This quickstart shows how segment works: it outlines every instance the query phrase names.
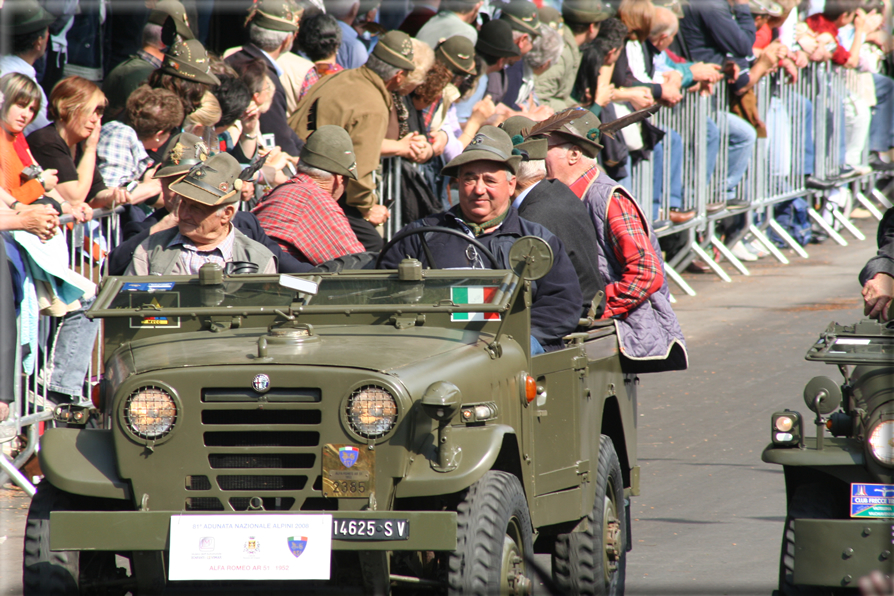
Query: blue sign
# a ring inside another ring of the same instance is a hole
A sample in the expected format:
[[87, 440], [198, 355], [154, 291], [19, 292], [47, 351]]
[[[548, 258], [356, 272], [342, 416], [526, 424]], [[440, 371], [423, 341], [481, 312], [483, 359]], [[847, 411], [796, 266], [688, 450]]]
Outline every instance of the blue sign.
[[125, 283], [122, 288], [122, 291], [146, 291], [150, 292], [159, 291], [168, 291], [172, 290], [174, 286], [174, 282], [152, 282], [136, 283], [130, 282], [132, 283]]
[[352, 446], [346, 446], [339, 449], [339, 456], [340, 460], [345, 467], [350, 468], [357, 463], [359, 456], [359, 449]]
[[296, 559], [305, 551], [307, 545], [308, 539], [307, 537], [299, 537], [297, 540], [293, 537], [288, 537], [288, 545], [291, 552]]
[[851, 489], [850, 516], [862, 518], [894, 518], [894, 485], [853, 483]]

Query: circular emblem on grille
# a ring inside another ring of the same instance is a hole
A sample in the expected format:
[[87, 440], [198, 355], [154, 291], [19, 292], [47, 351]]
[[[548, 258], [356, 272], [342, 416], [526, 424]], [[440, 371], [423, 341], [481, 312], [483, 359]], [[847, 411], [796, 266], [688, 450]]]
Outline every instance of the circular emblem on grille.
[[267, 391], [270, 387], [270, 380], [267, 374], [259, 374], [254, 377], [252, 382], [252, 386], [255, 391], [263, 393]]

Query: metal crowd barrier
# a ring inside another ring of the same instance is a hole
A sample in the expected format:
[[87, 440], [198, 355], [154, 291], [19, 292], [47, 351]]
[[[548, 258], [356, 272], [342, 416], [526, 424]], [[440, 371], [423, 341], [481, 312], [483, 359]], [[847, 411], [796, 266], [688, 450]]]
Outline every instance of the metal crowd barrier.
[[[6, 442], [22, 436], [25, 444], [13, 460], [0, 451], [0, 487], [11, 479], [32, 497], [35, 491], [31, 481], [19, 470], [37, 451], [39, 436], [39, 423], [51, 419], [53, 414], [53, 404], [48, 398], [48, 387], [52, 374], [52, 354], [48, 352], [48, 342], [58, 327], [58, 321], [46, 315], [41, 315], [38, 324], [38, 352], [35, 356], [34, 371], [30, 374], [24, 373], [21, 341], [17, 343], [15, 376], [13, 380], [15, 400], [10, 406], [10, 416], [0, 424], [0, 441]], [[99, 286], [106, 271], [106, 255], [119, 241], [119, 213], [122, 208], [116, 210], [95, 209], [93, 220], [86, 224], [63, 225], [61, 231], [66, 237], [69, 256], [69, 267]], [[102, 326], [100, 325], [84, 384], [90, 389], [98, 383], [102, 370]], [[81, 398], [81, 403], [86, 404], [90, 402], [91, 394], [89, 390]], [[60, 219], [63, 224], [71, 223], [71, 216], [64, 216]], [[21, 321], [17, 326], [17, 337], [21, 335]]]
[[[708, 204], [725, 199], [728, 175], [729, 135], [727, 116], [728, 104], [726, 85], [717, 85], [713, 96], [685, 93], [682, 101], [672, 108], [662, 109], [653, 118], [653, 123], [667, 133], [663, 142], [662, 192], [656, 204], [653, 200], [652, 165], [650, 160], [640, 162], [631, 173], [631, 191], [648, 217], [655, 221], [669, 219], [672, 202], [672, 177], [680, 174], [673, 167], [671, 130], [679, 134], [682, 142], [682, 200], [678, 208], [682, 211], [696, 211], [694, 219], [657, 232], [660, 237], [682, 234], [679, 251], [666, 261], [667, 274], [686, 294], [696, 294], [678, 273], [696, 258], [703, 259], [722, 280], [732, 280], [712, 255], [717, 252], [743, 275], [751, 275], [748, 269], [727, 247], [750, 233], [781, 263], [788, 264], [789, 260], [767, 236], [770, 230], [800, 256], [807, 259], [808, 253], [776, 219], [775, 209], [778, 204], [800, 197], [808, 197], [810, 219], [836, 242], [847, 245], [846, 241], [836, 228], [844, 228], [860, 241], [866, 237], [848, 219], [849, 208], [843, 208], [830, 198], [836, 190], [819, 192], [805, 187], [807, 143], [810, 138], [815, 151], [813, 177], [836, 184], [837, 191], [847, 193], [879, 220], [883, 214], [870, 199], [869, 194], [885, 208], [891, 208], [891, 202], [876, 188], [877, 174], [873, 172], [841, 178], [840, 171], [846, 160], [842, 150], [845, 137], [844, 107], [856, 81], [851, 71], [825, 64], [812, 64], [799, 72], [798, 80], [792, 84], [783, 71], [762, 79], [755, 88], [759, 116], [768, 127], [767, 138], [757, 140], [745, 175], [735, 189], [736, 197], [751, 201], [748, 209], [707, 214]], [[745, 219], [724, 243], [715, 230], [718, 221], [733, 216]], [[715, 166], [709, 172], [708, 136], [715, 126], [719, 140]], [[863, 164], [868, 160], [868, 138], [863, 153]], [[826, 221], [821, 211], [828, 214], [832, 221]]]

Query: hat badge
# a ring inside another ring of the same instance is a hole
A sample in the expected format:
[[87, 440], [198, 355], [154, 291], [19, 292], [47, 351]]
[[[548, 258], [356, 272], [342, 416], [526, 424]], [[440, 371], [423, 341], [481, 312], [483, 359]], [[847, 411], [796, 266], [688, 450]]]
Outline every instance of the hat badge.
[[587, 132], [586, 137], [591, 141], [597, 141], [600, 135], [601, 134], [599, 129], [597, 128], [592, 128]]
[[412, 45], [410, 41], [405, 39], [402, 43], [401, 52], [404, 56], [407, 56], [411, 53], [412, 49]]
[[226, 192], [228, 190], [228, 186], [226, 182], [222, 182], [218, 185], [218, 189], [222, 192]]
[[457, 54], [457, 57], [461, 59], [462, 60], [468, 60], [470, 57], [470, 55], [466, 54]]
[[472, 145], [477, 145], [482, 144], [485, 140], [486, 137], [482, 134], [477, 134], [469, 144]]
[[180, 161], [181, 161], [184, 149], [183, 145], [178, 141], [172, 149], [170, 155], [170, 159], [175, 165], [179, 165]]

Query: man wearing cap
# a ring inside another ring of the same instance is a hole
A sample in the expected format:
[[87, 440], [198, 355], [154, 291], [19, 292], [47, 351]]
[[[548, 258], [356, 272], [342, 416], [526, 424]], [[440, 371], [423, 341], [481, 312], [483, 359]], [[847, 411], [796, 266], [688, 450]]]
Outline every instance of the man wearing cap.
[[382, 35], [364, 67], [346, 70], [325, 77], [311, 87], [288, 123], [304, 140], [315, 130], [327, 124], [339, 126], [348, 132], [352, 141], [357, 164], [357, 178], [348, 180], [345, 196], [341, 203], [355, 233], [367, 249], [375, 251], [381, 248], [381, 240], [376, 241], [372, 234], [377, 234], [374, 226], [383, 223], [388, 217], [388, 209], [376, 203], [373, 173], [379, 166], [381, 147], [386, 134], [392, 103], [392, 93], [404, 85], [407, 72], [414, 69], [412, 43], [409, 36], [399, 31], [392, 31]]
[[[476, 53], [484, 62], [486, 66], [485, 75], [479, 78], [477, 87], [469, 97], [457, 104], [457, 115], [461, 121], [468, 119], [477, 103], [488, 95], [491, 74], [499, 77], [504, 67], [512, 61], [520, 58], [521, 52], [513, 41], [511, 26], [505, 20], [495, 19], [484, 24], [480, 30], [475, 48]], [[501, 97], [491, 97], [496, 104]]]
[[[154, 177], [160, 180], [164, 205], [151, 214], [142, 222], [133, 222], [126, 224], [123, 230], [124, 241], [111, 251], [108, 257], [109, 275], [123, 275], [130, 264], [139, 245], [152, 235], [177, 227], [180, 196], [171, 190], [171, 185], [189, 172], [191, 168], [207, 159], [208, 151], [201, 139], [189, 133], [182, 133], [172, 139], [164, 158]], [[237, 211], [232, 222], [238, 230], [249, 238], [265, 245], [277, 259], [280, 273], [299, 273], [308, 271], [311, 267], [305, 263], [300, 262], [280, 248], [276, 241], [266, 235], [256, 217], [248, 211]]]
[[[11, 73], [20, 73], [37, 82], [36, 71], [32, 65], [46, 53], [49, 39], [48, 27], [56, 18], [45, 10], [34, 0], [8, 0], [0, 13], [0, 31], [4, 40], [10, 46], [0, 48], [0, 53], [9, 53], [0, 57], [0, 76]], [[42, 99], [40, 107], [33, 120], [24, 130], [25, 136], [50, 124], [46, 114], [48, 102], [43, 88], [39, 86]]]
[[274, 135], [276, 144], [285, 153], [294, 157], [299, 155], [302, 142], [289, 127], [287, 123], [287, 100], [285, 90], [280, 79], [284, 72], [276, 61], [281, 54], [290, 50], [297, 33], [301, 10], [289, 0], [258, 0], [249, 10], [247, 21], [251, 43], [244, 45], [239, 51], [227, 56], [226, 61], [238, 71], [242, 70], [247, 63], [259, 59], [264, 60], [271, 74], [275, 89], [270, 109], [259, 117], [261, 133]]
[[356, 166], [351, 139], [347, 132], [338, 126], [324, 125], [309, 136], [301, 152], [296, 175], [263, 198], [253, 211], [267, 234], [278, 242], [282, 249], [300, 261], [314, 265], [349, 254], [364, 252], [364, 247], [358, 240], [337, 201], [344, 191], [347, 179], [356, 179]]
[[564, 182], [587, 207], [596, 232], [599, 270], [606, 284], [606, 305], [603, 317], [614, 319], [617, 328], [624, 372], [631, 373], [655, 372], [686, 369], [688, 361], [683, 335], [672, 308], [659, 245], [648, 219], [630, 193], [602, 172], [595, 161], [602, 146], [599, 141], [601, 121], [589, 111], [581, 108], [570, 108], [569, 113], [581, 115], [548, 134], [548, 148], [546, 162], [548, 177]]
[[[513, 0], [502, 7], [499, 19], [507, 22], [512, 30], [512, 39], [519, 51], [520, 58], [528, 54], [533, 48], [533, 39], [540, 35], [539, 29], [541, 23], [537, 6], [527, 0]], [[502, 103], [516, 112], [525, 109], [517, 104], [520, 90], [525, 83], [525, 69], [523, 60], [510, 58], [506, 67], [500, 71], [489, 75], [487, 93], [491, 95], [495, 103]]]
[[177, 214], [178, 220], [177, 227], [151, 235], [139, 245], [125, 275], [196, 275], [205, 263], [213, 262], [223, 266], [228, 262], [250, 262], [256, 264], [260, 273], [276, 273], [276, 258], [266, 247], [248, 238], [232, 224], [239, 200], [242, 181], [237, 178], [243, 169], [234, 158], [226, 153], [220, 153], [196, 165], [183, 177], [174, 182], [169, 189], [180, 197]]
[[173, 19], [177, 34], [184, 40], [194, 39], [183, 4], [176, 0], [161, 0], [150, 13], [142, 32], [142, 49], [114, 68], [103, 81], [102, 89], [109, 102], [105, 115], [105, 121], [115, 119], [124, 108], [130, 94], [146, 80], [152, 72], [162, 66], [166, 47], [162, 39], [162, 27], [169, 16]]
[[535, 91], [539, 100], [558, 112], [576, 103], [570, 96], [581, 60], [580, 46], [595, 39], [598, 33], [600, 23], [610, 15], [604, 10], [600, 0], [566, 0], [562, 6], [562, 14], [565, 25], [562, 30], [564, 45], [562, 53], [558, 61], [542, 74], [536, 77]]
[[484, 1], [464, 0], [441, 0], [439, 13], [428, 20], [419, 30], [416, 38], [425, 43], [434, 49], [443, 40], [457, 35], [461, 35], [467, 38], [474, 44], [478, 41], [478, 33], [474, 25]]
[[548, 144], [546, 137], [524, 138], [520, 133], [536, 124], [533, 120], [523, 116], [513, 116], [499, 126], [511, 136], [515, 150], [523, 155], [517, 173], [517, 180], [512, 205], [523, 219], [540, 224], [554, 234], [561, 240], [578, 276], [583, 298], [583, 315], [588, 316], [592, 304], [594, 318], [601, 317], [604, 307], [604, 296], [605, 284], [598, 270], [598, 260], [593, 247], [597, 245], [597, 238], [586, 207], [562, 181], [547, 178], [546, 163]]
[[[555, 260], [552, 269], [542, 278], [533, 283], [533, 300], [531, 308], [531, 354], [562, 348], [562, 338], [575, 329], [579, 322], [583, 300], [577, 275], [560, 239], [539, 224], [522, 219], [511, 205], [511, 198], [516, 186], [516, 174], [521, 157], [513, 154], [512, 141], [504, 131], [489, 125], [483, 127], [465, 150], [442, 170], [442, 175], [456, 178], [459, 189], [459, 204], [446, 212], [433, 215], [409, 224], [405, 229], [427, 226], [439, 226], [457, 230], [481, 242], [500, 259], [500, 263], [491, 263], [468, 243], [456, 236], [431, 232], [424, 234], [424, 241], [429, 250], [423, 250], [423, 235], [410, 236], [395, 244], [383, 258], [383, 267], [395, 268], [406, 255], [419, 259], [425, 268], [492, 268], [509, 269], [508, 254], [513, 243], [522, 236], [531, 235], [541, 237], [551, 245]], [[435, 262], [428, 260], [429, 253]]]

